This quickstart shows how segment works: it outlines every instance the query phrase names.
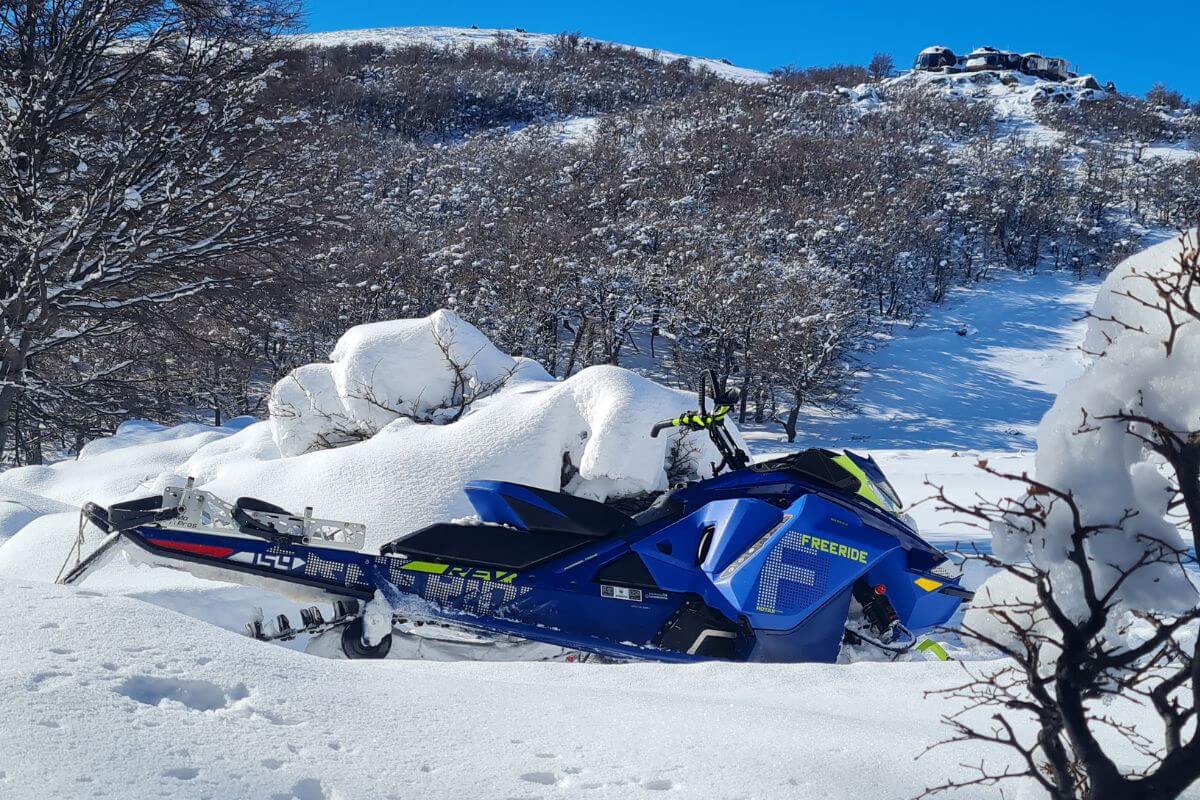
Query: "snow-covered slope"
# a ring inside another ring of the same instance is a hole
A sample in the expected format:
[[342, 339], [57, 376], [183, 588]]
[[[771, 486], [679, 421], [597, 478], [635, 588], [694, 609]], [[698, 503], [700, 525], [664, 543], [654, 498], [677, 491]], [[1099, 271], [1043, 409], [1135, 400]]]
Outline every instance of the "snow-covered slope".
[[[498, 36], [520, 44], [530, 53], [536, 55], [550, 53], [555, 35], [513, 30], [421, 26], [349, 30], [302, 34], [292, 37], [292, 41], [303, 46], [329, 47], [371, 44], [389, 48], [399, 48], [419, 45], [451, 49], [494, 44]], [[733, 65], [724, 60], [683, 55], [642, 47], [627, 47], [640, 54], [667, 64], [684, 59], [693, 69], [703, 68], [725, 79], [750, 83], [765, 82], [769, 76], [763, 72]], [[580, 42], [611, 44], [583, 37]]]
[[[0, 584], [0, 603], [13, 614], [4, 631], [5, 657], [0, 662], [0, 796], [8, 800], [107, 798], [275, 798], [283, 800], [518, 798], [787, 798], [912, 797], [983, 757], [997, 770], [1006, 762], [999, 750], [944, 748], [916, 757], [948, 733], [939, 718], [955, 708], [953, 702], [923, 694], [962, 679], [960, 665], [944, 662], [851, 665], [609, 665], [546, 663], [349, 662], [314, 658], [256, 642], [133, 600], [77, 589], [17, 581]], [[1151, 724], [1152, 711], [1116, 706], [1134, 724]]]
[[804, 442], [867, 448], [952, 448], [982, 450], [1011, 450], [1033, 447], [1035, 427], [1062, 385], [1080, 372], [1083, 324], [1079, 321], [1096, 297], [1099, 279], [1076, 281], [1061, 271], [1030, 274], [1002, 271], [988, 282], [952, 291], [945, 302], [912, 326], [896, 323], [881, 347], [862, 358], [862, 384], [853, 398], [857, 414], [809, 412], [799, 433]]

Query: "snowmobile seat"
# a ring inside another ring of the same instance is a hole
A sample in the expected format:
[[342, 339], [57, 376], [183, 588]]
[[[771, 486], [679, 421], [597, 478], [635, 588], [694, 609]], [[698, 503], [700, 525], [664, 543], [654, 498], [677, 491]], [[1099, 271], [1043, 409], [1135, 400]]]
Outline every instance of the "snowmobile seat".
[[465, 486], [465, 492], [483, 521], [503, 524], [527, 531], [554, 532], [591, 537], [603, 537], [632, 530], [637, 524], [630, 516], [602, 503], [564, 493], [520, 484], [497, 481], [470, 481]]
[[521, 530], [494, 524], [466, 525], [446, 523], [437, 523], [389, 542], [379, 549], [382, 555], [403, 554], [412, 559], [459, 563], [516, 571], [525, 570], [565, 554], [595, 539], [591, 536], [552, 530]]
[[680, 516], [685, 510], [684, 504], [675, 497], [675, 489], [663, 493], [656, 498], [651, 505], [644, 510], [633, 515], [633, 519], [640, 528], [655, 522], [666, 519]]

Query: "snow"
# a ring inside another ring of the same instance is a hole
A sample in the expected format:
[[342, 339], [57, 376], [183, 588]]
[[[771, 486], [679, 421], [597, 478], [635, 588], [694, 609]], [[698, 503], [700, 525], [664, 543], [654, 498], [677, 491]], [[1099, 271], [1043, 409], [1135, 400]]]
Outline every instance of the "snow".
[[[939, 717], [953, 708], [951, 702], [923, 694], [962, 679], [959, 665], [939, 662], [837, 666], [708, 664], [691, 666], [533, 663], [348, 662], [314, 658], [240, 637], [132, 599], [78, 589], [16, 581], [0, 584], [0, 603], [21, 612], [5, 629], [6, 657], [0, 661], [0, 694], [5, 723], [0, 726], [0, 795], [15, 800], [118, 797], [319, 798], [605, 797], [808, 798], [880, 796], [880, 774], [887, 774], [887, 797], [909, 797], [955, 771], [965, 752], [947, 747], [915, 760], [925, 747], [947, 735]], [[1147, 711], [1130, 709], [1130, 720], [1150, 722]], [[1005, 757], [993, 750], [988, 763], [1000, 765]]]
[[[331, 47], [370, 44], [390, 49], [419, 46], [453, 49], [493, 45], [499, 36], [517, 42], [530, 54], [541, 55], [551, 52], [554, 44], [554, 35], [513, 30], [464, 28], [428, 26], [364, 29], [302, 34], [290, 37], [298, 46]], [[768, 81], [770, 76], [763, 72], [730, 64], [722, 60], [684, 55], [648, 48], [621, 45], [645, 57], [667, 64], [683, 60], [693, 69], [703, 68], [724, 79], [747, 83], [760, 83]], [[612, 44], [581, 36], [581, 43]]]
[[547, 136], [556, 143], [572, 145], [585, 144], [593, 138], [601, 117], [593, 115], [584, 115], [571, 117], [556, 121], [524, 126], [514, 132], [519, 136], [531, 137], [535, 135], [542, 136]]
[[1164, 143], [1154, 144], [1146, 147], [1142, 155], [1145, 160], [1156, 158], [1166, 162], [1181, 163], [1186, 163], [1200, 156], [1200, 149], [1197, 149], [1194, 143], [1186, 142], [1177, 142], [1175, 143]]

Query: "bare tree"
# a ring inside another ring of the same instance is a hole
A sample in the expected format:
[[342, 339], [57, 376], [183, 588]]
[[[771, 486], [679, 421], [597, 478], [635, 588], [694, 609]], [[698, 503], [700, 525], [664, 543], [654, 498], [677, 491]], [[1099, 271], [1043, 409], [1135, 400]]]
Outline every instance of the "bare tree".
[[38, 364], [56, 350], [82, 342], [122, 338], [146, 321], [168, 316], [179, 303], [196, 303], [210, 293], [261, 279], [277, 251], [311, 220], [302, 193], [285, 180], [276, 143], [281, 125], [257, 101], [274, 70], [267, 56], [272, 36], [292, 21], [290, 0], [210, 4], [156, 0], [33, 1], [0, 3], [0, 315], [0, 454], [9, 441], [16, 407], [29, 392], [39, 391]]
[[868, 71], [873, 81], [878, 82], [884, 78], [890, 76], [894, 68], [894, 58], [889, 54], [881, 52], [877, 52], [872, 57], [868, 66]]
[[[926, 795], [1019, 777], [1037, 782], [1055, 800], [1168, 800], [1179, 796], [1200, 777], [1200, 645], [1196, 591], [1185, 571], [1196, 562], [1180, 535], [1200, 531], [1200, 419], [1185, 427], [1153, 395], [1152, 386], [1190, 372], [1184, 349], [1195, 350], [1200, 319], [1200, 254], [1187, 239], [1173, 267], [1131, 272], [1130, 287], [1117, 293], [1129, 303], [1122, 314], [1098, 320], [1114, 331], [1093, 369], [1105, 369], [1122, 342], [1141, 341], [1138, 361], [1153, 359], [1153, 348], [1161, 348], [1149, 379], [1129, 375], [1133, 398], [1118, 406], [1082, 411], [1077, 426], [1066, 434], [1089, 447], [1055, 456], [1084, 471], [1090, 460], [1111, 460], [1116, 474], [1131, 474], [1132, 502], [1121, 509], [1108, 509], [1103, 470], [1087, 476], [1101, 487], [1059, 485], [1024, 474], [1006, 474], [980, 463], [985, 472], [1012, 481], [1024, 494], [998, 502], [959, 502], [938, 490], [943, 506], [979, 520], [1005, 541], [1005, 558], [976, 556], [1009, 576], [1020, 589], [992, 599], [980, 621], [965, 626], [962, 634], [1008, 657], [1001, 668], [967, 669], [967, 681], [940, 693], [965, 705], [947, 720], [954, 733], [949, 742], [986, 742], [1015, 752], [1017, 767], [988, 768], [982, 760], [972, 773], [928, 790]], [[1158, 713], [1162, 726], [1156, 733], [1122, 718], [1125, 703], [1146, 705]], [[1114, 374], [1130, 374], [1125, 361], [1117, 361]], [[1022, 720], [1034, 723], [1032, 733], [1022, 732]], [[1029, 560], [1019, 563], [1014, 541]]]

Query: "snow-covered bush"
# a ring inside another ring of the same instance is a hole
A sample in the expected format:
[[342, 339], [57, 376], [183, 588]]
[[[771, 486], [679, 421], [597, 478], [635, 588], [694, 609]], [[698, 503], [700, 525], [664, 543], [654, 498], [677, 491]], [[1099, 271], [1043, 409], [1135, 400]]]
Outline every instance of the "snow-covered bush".
[[[1011, 657], [1015, 663], [950, 692], [979, 704], [994, 704], [1033, 715], [1040, 730], [1035, 738], [1023, 741], [1000, 713], [998, 728], [981, 728], [958, 718], [952, 721], [958, 739], [982, 739], [1018, 750], [1029, 768], [1023, 773], [1058, 798], [1173, 798], [1200, 777], [1200, 731], [1195, 727], [1200, 653], [1195, 630], [1200, 597], [1189, 569], [1197, 562], [1188, 542], [1200, 526], [1200, 254], [1194, 232], [1125, 260], [1107, 279], [1092, 312], [1085, 344], [1095, 358], [1083, 374], [1064, 388], [1039, 426], [1035, 476], [1006, 474], [1025, 490], [1022, 496], [995, 504], [963, 506], [941, 495], [951, 506], [988, 522], [993, 535], [993, 565], [1005, 570], [985, 583], [964, 622], [964, 634]], [[1128, 728], [1097, 705], [1118, 695], [1151, 704], [1163, 720], [1160, 734]], [[1148, 761], [1139, 765], [1117, 764], [1098, 731], [1110, 728], [1138, 747]], [[970, 784], [987, 784], [1001, 777], [981, 769]]]
[[1114, 602], [1135, 611], [1176, 613], [1194, 607], [1197, 593], [1178, 561], [1188, 547], [1181, 534], [1177, 494], [1188, 475], [1177, 475], [1162, 451], [1177, 436], [1186, 448], [1188, 435], [1200, 428], [1200, 321], [1188, 314], [1200, 308], [1200, 285], [1191, 283], [1178, 292], [1160, 292], [1161, 286], [1183, 278], [1179, 242], [1164, 242], [1124, 261], [1105, 281], [1092, 312], [1084, 345], [1096, 358], [1085, 374], [1065, 387], [1039, 426], [1036, 480], [1072, 497], [1073, 504], [1059, 501], [1055, 492], [1032, 492], [1018, 512], [1006, 516], [993, 525], [994, 552], [1004, 560], [1017, 561], [1028, 555], [1037, 567], [1053, 574], [1057, 599], [1075, 620], [1088, 614], [1087, 599], [1072, 559], [1078, 548], [1074, 538], [1080, 528], [1096, 528], [1086, 536], [1088, 567], [1100, 595], [1112, 588]]
[[288, 456], [369, 438], [394, 420], [403, 417], [422, 422], [446, 423], [458, 420], [474, 401], [492, 394], [520, 372], [523, 379], [550, 379], [543, 369], [531, 362], [520, 362], [499, 351], [482, 333], [450, 311], [440, 310], [426, 318], [377, 322], [352, 328], [339, 339], [328, 364], [310, 364], [298, 368], [275, 385], [269, 400], [272, 430], [282, 454]]

